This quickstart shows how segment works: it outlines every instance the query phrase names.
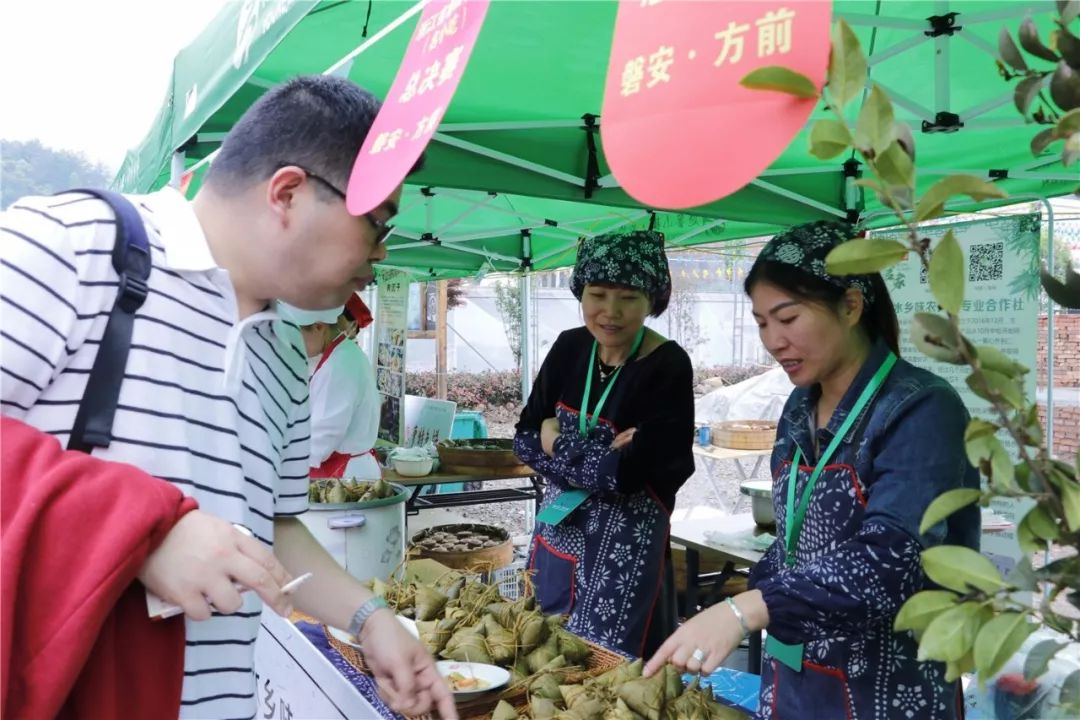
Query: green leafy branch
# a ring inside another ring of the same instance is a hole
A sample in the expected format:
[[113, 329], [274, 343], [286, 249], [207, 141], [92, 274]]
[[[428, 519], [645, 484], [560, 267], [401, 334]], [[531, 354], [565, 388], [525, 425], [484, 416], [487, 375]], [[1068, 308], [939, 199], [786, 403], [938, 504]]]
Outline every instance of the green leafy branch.
[[[851, 129], [843, 109], [867, 88], [867, 62], [856, 35], [842, 19], [835, 24], [824, 100], [833, 117], [816, 121], [810, 130], [810, 153], [824, 161], [852, 151], [862, 159], [871, 176], [855, 182], [876, 193], [882, 204], [892, 210], [907, 242], [890, 239], [854, 239], [834, 249], [826, 261], [830, 273], [841, 275], [881, 272], [915, 252], [928, 276], [931, 293], [945, 315], [918, 313], [912, 318], [912, 341], [921, 352], [938, 361], [969, 366], [968, 387], [990, 405], [993, 420], [974, 418], [965, 430], [968, 460], [989, 480], [983, 490], [959, 489], [945, 493], [928, 506], [921, 525], [923, 533], [961, 509], [976, 503], [987, 507], [994, 498], [1030, 499], [1034, 504], [1016, 528], [1020, 545], [1026, 554], [1047, 549], [1054, 543], [1080, 548], [1080, 457], [1075, 466], [1053, 459], [1046, 447], [1037, 407], [1026, 399], [1022, 380], [1029, 370], [992, 346], [974, 346], [959, 330], [965, 289], [964, 252], [951, 230], [931, 249], [931, 240], [920, 233], [919, 224], [944, 216], [947, 202], [962, 195], [978, 202], [1008, 197], [1001, 188], [973, 175], [954, 175], [941, 179], [916, 198], [915, 144], [910, 128], [896, 121], [891, 100], [881, 87], [873, 83]], [[1057, 630], [1075, 643], [1080, 641], [1080, 624], [1053, 611], [1051, 603], [1063, 593], [1080, 609], [1080, 556], [1065, 557], [1035, 572], [1027, 558], [1005, 579], [987, 558], [965, 547], [941, 546], [924, 551], [921, 562], [928, 577], [942, 589], [917, 593], [906, 602], [896, 620], [896, 631], [913, 631], [920, 642], [919, 659], [944, 662], [949, 680], [976, 669], [983, 681], [997, 673], [1040, 623]], [[770, 67], [752, 72], [741, 81], [747, 88], [785, 92], [800, 97], [814, 97], [814, 82], [790, 69]], [[1063, 306], [1080, 307], [1080, 277], [1069, 268], [1062, 283], [1043, 270], [1042, 282], [1051, 298]], [[1068, 140], [1063, 163], [1071, 162], [1069, 143], [1080, 143], [1080, 112], [1069, 107], [1050, 132]], [[1029, 656], [1025, 671], [1031, 678], [1044, 672], [1054, 654], [1064, 645], [1049, 640]], [[1073, 37], [1065, 27], [1080, 13], [1080, 0], [1061, 1], [1057, 49]], [[1037, 593], [1041, 586], [1048, 587], [1048, 600], [1036, 607], [1020, 600], [1018, 592]], [[1021, 29], [1021, 45], [1031, 53], [1033, 24], [1027, 19]], [[1020, 462], [1014, 464], [999, 435], [1002, 431], [1015, 442]], [[1031, 70], [1025, 92], [1045, 78]], [[1080, 688], [1080, 672], [1066, 680]], [[1050, 93], [1057, 103], [1065, 90], [1054, 91]], [[1005, 60], [1015, 67], [1011, 51]]]

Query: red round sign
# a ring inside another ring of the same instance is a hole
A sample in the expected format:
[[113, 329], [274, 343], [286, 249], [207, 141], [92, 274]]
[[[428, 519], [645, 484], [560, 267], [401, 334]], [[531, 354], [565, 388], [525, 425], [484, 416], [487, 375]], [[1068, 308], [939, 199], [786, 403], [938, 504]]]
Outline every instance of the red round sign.
[[487, 12], [489, 0], [432, 0], [424, 9], [411, 38], [393, 84], [354, 163], [347, 190], [347, 209], [354, 215], [362, 215], [381, 204], [405, 178], [436, 131], [464, 72]]
[[606, 160], [625, 192], [649, 206], [676, 209], [702, 205], [728, 195], [755, 179], [779, 156], [806, 123], [817, 101], [781, 93], [746, 89], [738, 82], [752, 70], [778, 64], [808, 76], [820, 90], [826, 78], [830, 45], [831, 0], [773, 2], [758, 0], [696, 2], [683, 0], [621, 0], [609, 64], [601, 123], [601, 134]]

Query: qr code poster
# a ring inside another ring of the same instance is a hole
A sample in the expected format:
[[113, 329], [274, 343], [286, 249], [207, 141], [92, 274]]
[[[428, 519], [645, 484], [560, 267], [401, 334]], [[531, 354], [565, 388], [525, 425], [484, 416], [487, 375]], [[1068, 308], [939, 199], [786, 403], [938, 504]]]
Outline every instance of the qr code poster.
[[[960, 315], [962, 332], [974, 345], [991, 345], [1027, 367], [1034, 368], [1036, 363], [1040, 290], [1039, 278], [1041, 217], [1037, 213], [959, 223], [945, 223], [926, 226], [919, 230], [934, 245], [951, 229], [963, 250], [966, 264], [964, 301]], [[922, 264], [913, 253], [907, 259], [883, 272], [900, 324], [901, 353], [904, 358], [948, 380], [957, 390], [973, 416], [986, 415], [988, 404], [971, 392], [966, 383], [968, 368], [931, 360], [915, 348], [910, 337], [911, 319], [918, 312], [942, 313], [931, 295]], [[995, 563], [1005, 558], [1017, 559], [1022, 555], [1013, 530], [998, 531], [984, 535], [984, 552], [995, 556]], [[996, 515], [1013, 522], [1022, 517], [1024, 508], [1011, 501], [1004, 501], [992, 508]], [[1035, 397], [1035, 372], [1026, 375], [1026, 391], [1031, 400]], [[907, 241], [901, 234], [885, 232], [873, 236]]]

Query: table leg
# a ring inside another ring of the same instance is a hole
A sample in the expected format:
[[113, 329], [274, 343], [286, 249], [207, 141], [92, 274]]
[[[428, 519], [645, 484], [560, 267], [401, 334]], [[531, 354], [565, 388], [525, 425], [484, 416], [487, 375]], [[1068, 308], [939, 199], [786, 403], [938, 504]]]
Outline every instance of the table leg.
[[762, 634], [760, 630], [750, 633], [748, 640], [749, 644], [748, 652], [747, 671], [756, 675], [761, 675], [762, 655]]
[[697, 613], [698, 595], [698, 586], [700, 579], [700, 559], [698, 551], [690, 548], [686, 548], [687, 586], [685, 596], [684, 618], [688, 619]]
[[757, 455], [751, 472], [748, 475], [743, 465], [741, 458], [733, 458], [735, 464], [741, 480], [744, 482], [756, 478], [764, 459], [767, 455]]

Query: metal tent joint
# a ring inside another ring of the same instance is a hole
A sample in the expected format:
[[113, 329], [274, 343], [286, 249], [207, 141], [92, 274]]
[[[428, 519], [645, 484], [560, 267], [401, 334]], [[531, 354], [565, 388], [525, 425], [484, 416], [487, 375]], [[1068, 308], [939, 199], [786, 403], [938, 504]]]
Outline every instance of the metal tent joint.
[[1009, 171], [1006, 169], [990, 169], [988, 172], [988, 177], [992, 180], [1001, 180], [1008, 179], [1009, 175]]
[[591, 199], [595, 191], [601, 187], [599, 181], [600, 176], [596, 135], [599, 129], [596, 116], [590, 113], [586, 113], [582, 117], [584, 124], [583, 128], [586, 134], [587, 158], [587, 167], [584, 188], [584, 195], [585, 199]]
[[934, 122], [929, 122], [923, 119], [921, 128], [923, 133], [951, 133], [956, 132], [965, 126], [959, 115], [954, 113], [942, 111], [936, 114]]
[[420, 187], [421, 194], [426, 197], [433, 197], [436, 195], [431, 186]]
[[434, 246], [442, 246], [442, 241], [429, 232], [421, 233], [420, 240], [424, 242], [428, 243]]
[[956, 19], [959, 13], [951, 12], [941, 15], [929, 16], [927, 19], [931, 29], [923, 31], [925, 35], [932, 38], [943, 36], [951, 36], [958, 31], [963, 29], [962, 26], [956, 24]]

